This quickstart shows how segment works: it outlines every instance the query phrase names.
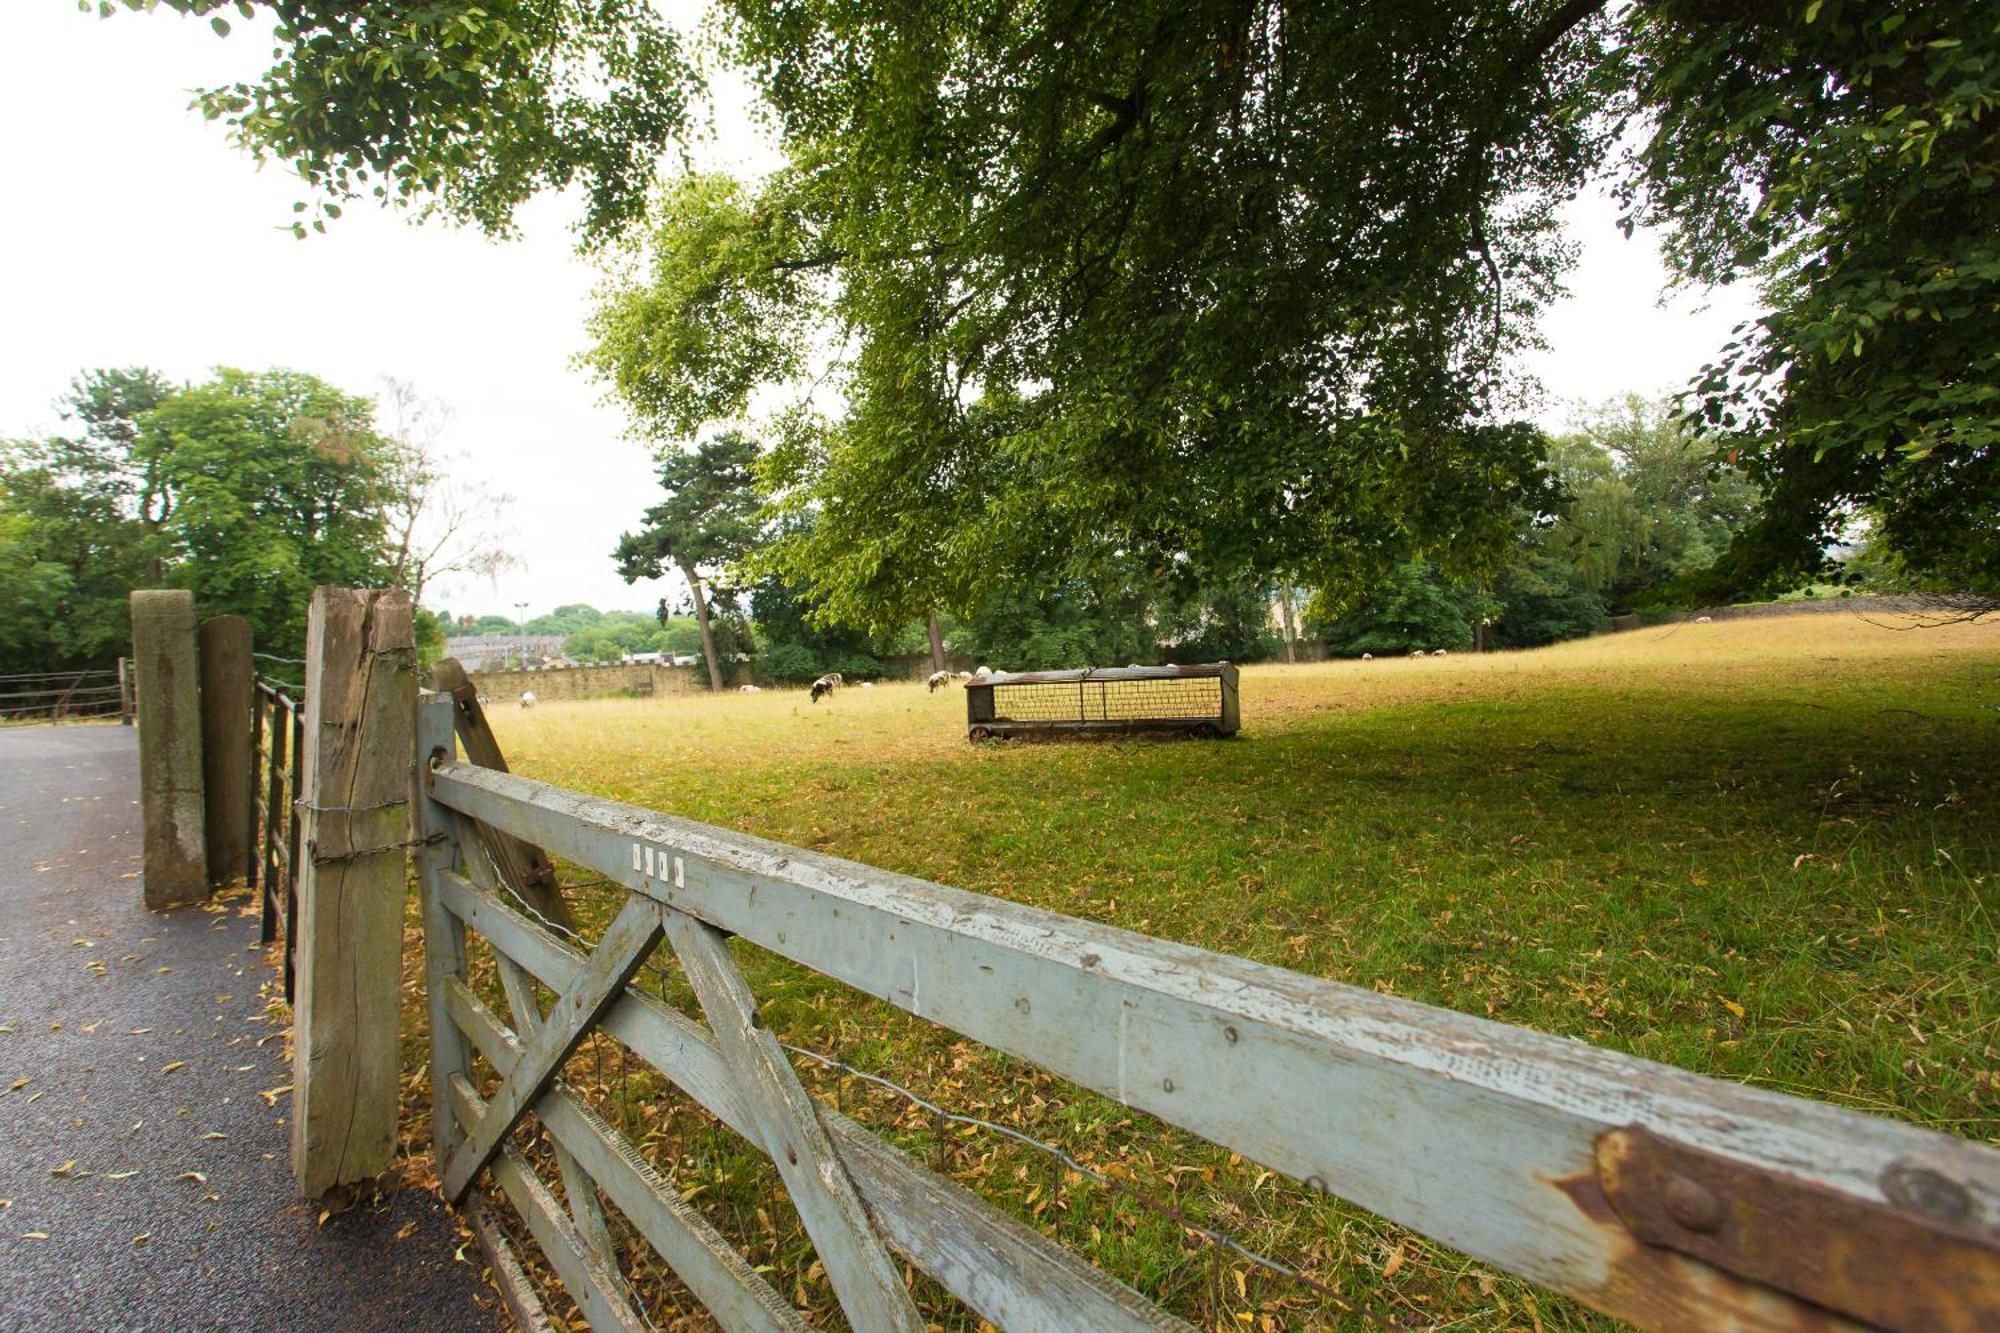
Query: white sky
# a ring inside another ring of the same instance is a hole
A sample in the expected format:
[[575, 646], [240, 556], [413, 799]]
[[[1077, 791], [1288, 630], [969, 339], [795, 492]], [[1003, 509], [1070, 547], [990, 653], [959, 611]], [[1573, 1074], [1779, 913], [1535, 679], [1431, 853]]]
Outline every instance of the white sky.
[[[298, 242], [286, 230], [300, 192], [282, 169], [260, 169], [188, 106], [192, 89], [257, 73], [269, 47], [241, 21], [229, 39], [171, 13], [86, 16], [69, 0], [7, 0], [0, 11], [0, 436], [38, 433], [56, 426], [54, 402], [83, 368], [148, 364], [176, 379], [200, 379], [215, 365], [306, 369], [351, 392], [374, 393], [393, 375], [454, 411], [446, 448], [475, 454], [495, 490], [514, 495], [515, 550], [526, 566], [493, 585], [449, 578], [428, 601], [454, 609], [510, 614], [524, 600], [532, 617], [569, 601], [650, 611], [665, 585], [625, 586], [608, 558], [619, 532], [636, 526], [655, 489], [648, 453], [622, 437], [623, 419], [572, 366], [595, 273], [573, 253], [568, 199], [539, 199], [522, 213], [523, 238], [510, 244], [356, 205], [325, 235]], [[1566, 425], [1573, 403], [1674, 388], [1701, 365], [1751, 309], [1742, 293], [1721, 292], [1706, 311], [1687, 296], [1658, 304], [1665, 274], [1647, 237], [1622, 238], [1609, 201], [1589, 196], [1568, 213], [1583, 254], [1565, 299], [1544, 320], [1550, 351], [1528, 363], [1549, 388], [1548, 426]], [[739, 168], [764, 163], [767, 151], [732, 112], [703, 164]]]

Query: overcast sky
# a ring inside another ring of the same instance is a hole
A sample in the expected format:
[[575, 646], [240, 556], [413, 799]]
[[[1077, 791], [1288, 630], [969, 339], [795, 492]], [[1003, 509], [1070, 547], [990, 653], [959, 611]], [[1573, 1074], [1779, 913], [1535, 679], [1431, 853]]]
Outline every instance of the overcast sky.
[[[595, 273], [573, 254], [569, 200], [543, 198], [522, 213], [523, 238], [508, 243], [355, 205], [328, 235], [298, 242], [286, 231], [299, 190], [282, 169], [260, 169], [188, 107], [191, 89], [257, 73], [270, 49], [241, 21], [228, 39], [173, 13], [86, 16], [69, 0], [6, 0], [0, 10], [0, 436], [38, 433], [56, 425], [54, 402], [84, 367], [150, 365], [178, 380], [201, 379], [215, 365], [306, 369], [351, 392], [376, 393], [390, 375], [449, 405], [455, 414], [446, 447], [473, 454], [496, 490], [512, 494], [522, 568], [498, 584], [450, 578], [429, 601], [452, 609], [537, 614], [567, 602], [649, 610], [666, 588], [624, 585], [608, 557], [619, 533], [636, 525], [655, 488], [647, 452], [623, 438], [623, 418], [571, 364]], [[1749, 310], [1739, 293], [1658, 303], [1665, 276], [1650, 240], [1620, 236], [1609, 201], [1593, 196], [1572, 207], [1568, 220], [1583, 250], [1569, 297], [1546, 315], [1550, 351], [1529, 364], [1551, 391], [1545, 423], [1564, 425], [1571, 403], [1674, 388], [1705, 361]], [[729, 99], [703, 164], [751, 170], [770, 159]]]

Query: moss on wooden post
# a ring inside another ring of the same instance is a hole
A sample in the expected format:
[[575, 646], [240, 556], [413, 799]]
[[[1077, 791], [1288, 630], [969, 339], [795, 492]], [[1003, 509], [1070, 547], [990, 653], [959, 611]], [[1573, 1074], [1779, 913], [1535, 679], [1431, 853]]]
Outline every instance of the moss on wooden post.
[[417, 686], [411, 598], [406, 592], [319, 587], [309, 612], [303, 744], [294, 760], [303, 766], [303, 833], [298, 880], [292, 1161], [301, 1195], [316, 1198], [335, 1186], [370, 1179], [393, 1165], [398, 1107], [400, 968]]
[[225, 614], [202, 621], [198, 634], [206, 855], [209, 882], [218, 887], [248, 874], [252, 864], [250, 841], [253, 759], [251, 730], [254, 684], [253, 633], [247, 618]]
[[157, 909], [206, 899], [209, 892], [204, 821], [203, 769], [194, 606], [192, 593], [182, 590], [133, 591], [130, 601], [139, 728], [144, 864], [142, 881], [144, 905]]

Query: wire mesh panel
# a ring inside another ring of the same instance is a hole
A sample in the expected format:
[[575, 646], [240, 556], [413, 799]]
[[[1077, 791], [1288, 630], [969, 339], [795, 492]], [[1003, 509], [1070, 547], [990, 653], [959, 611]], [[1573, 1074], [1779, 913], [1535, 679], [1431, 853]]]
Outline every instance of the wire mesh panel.
[[975, 678], [967, 682], [968, 732], [973, 739], [1038, 731], [1071, 730], [1097, 731], [1170, 730], [1217, 736], [1234, 734], [1239, 726], [1236, 668], [1227, 662], [1194, 666], [1138, 667], [1003, 674]]

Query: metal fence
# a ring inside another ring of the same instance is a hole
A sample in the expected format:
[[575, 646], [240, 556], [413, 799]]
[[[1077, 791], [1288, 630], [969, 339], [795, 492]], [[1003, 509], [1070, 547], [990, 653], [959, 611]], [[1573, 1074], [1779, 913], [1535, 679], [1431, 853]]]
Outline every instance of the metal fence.
[[253, 693], [251, 810], [248, 846], [252, 859], [245, 872], [249, 886], [258, 893], [260, 904], [260, 940], [268, 944], [282, 933], [285, 942], [284, 980], [287, 1002], [294, 998], [302, 777], [304, 742], [304, 708], [300, 688], [258, 676]]
[[42, 673], [24, 673], [0, 676], [0, 721], [56, 721], [84, 717], [129, 717], [127, 677], [122, 660], [119, 668]]
[[[1719, 1081], [1586, 1045], [875, 869], [457, 761], [451, 699], [431, 695], [419, 715], [420, 850], [438, 1173], [456, 1203], [489, 1171], [595, 1328], [645, 1328], [603, 1229], [602, 1200], [614, 1206], [726, 1328], [800, 1329], [799, 1316], [633, 1144], [560, 1081], [563, 1064], [592, 1033], [602, 1033], [662, 1074], [771, 1159], [854, 1328], [921, 1329], [901, 1265], [924, 1271], [978, 1316], [1007, 1329], [1154, 1329], [1187, 1326], [1075, 1253], [902, 1153], [807, 1093], [731, 952], [732, 936], [1068, 1079], [1595, 1308], [1653, 1327], [1823, 1328], [1847, 1319], [1901, 1329], [2000, 1327], [2000, 1154], [1986, 1146], [1832, 1106]], [[616, 917], [590, 948], [524, 912], [483, 843], [482, 827], [525, 840], [614, 882], [625, 894]], [[699, 1002], [705, 1025], [630, 984], [665, 940]], [[508, 1017], [469, 984], [467, 932], [491, 945]], [[531, 1113], [554, 1144], [560, 1197], [512, 1135]]]

